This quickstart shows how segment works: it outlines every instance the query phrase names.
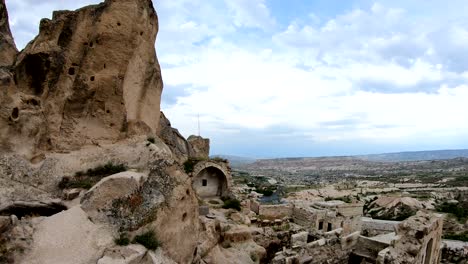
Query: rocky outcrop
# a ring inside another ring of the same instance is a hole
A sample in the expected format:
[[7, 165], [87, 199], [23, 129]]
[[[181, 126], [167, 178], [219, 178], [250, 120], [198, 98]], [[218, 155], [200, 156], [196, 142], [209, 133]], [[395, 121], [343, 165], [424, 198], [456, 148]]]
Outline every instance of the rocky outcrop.
[[368, 205], [366, 213], [372, 217], [376, 219], [391, 220], [396, 220], [400, 221], [405, 219], [413, 215], [415, 215], [418, 210], [425, 208], [423, 203], [422, 203], [416, 199], [409, 197], [390, 197], [382, 196]]
[[178, 130], [172, 127], [170, 121], [166, 117], [162, 111], [161, 114], [160, 121], [157, 135], [163, 140], [165, 144], [171, 148], [174, 157], [181, 163], [185, 162], [189, 158], [193, 152], [193, 148], [181, 134]]
[[[0, 67], [0, 187], [0, 204], [15, 205], [5, 209], [4, 214], [15, 214], [21, 209], [23, 217], [16, 226], [3, 217], [0, 228], [7, 230], [0, 238], [0, 263], [6, 258], [8, 262], [23, 263], [90, 263], [120, 261], [117, 251], [121, 250], [141, 263], [192, 263], [198, 256], [199, 227], [198, 201], [190, 178], [179, 165], [194, 153], [198, 156], [208, 157], [209, 140], [195, 141], [196, 149], [179, 134], [165, 117], [160, 121], [160, 98], [162, 90], [161, 74], [154, 47], [158, 26], [157, 16], [151, 0], [107, 0], [103, 3], [71, 11], [56, 11], [51, 18], [41, 20], [39, 35], [18, 54], [12, 52], [4, 67]], [[67, 204], [71, 209], [61, 208], [51, 212], [48, 206], [40, 208], [30, 201], [42, 201], [64, 196], [58, 185], [62, 178], [74, 179], [108, 163], [121, 165], [129, 171], [106, 177], [83, 195], [80, 190], [66, 190]], [[154, 232], [161, 243], [161, 250], [132, 250], [136, 247], [118, 248], [113, 240], [123, 232], [133, 237], [148, 231]], [[0, 29], [2, 34], [9, 34], [8, 24], [2, 23]], [[2, 5], [2, 22], [6, 16], [6, 11]]]
[[[0, 84], [0, 144], [3, 150], [13, 151], [32, 158], [43, 151], [67, 151], [89, 145], [115, 141], [131, 135], [156, 133], [159, 122], [162, 82], [160, 69], [156, 56], [154, 46], [158, 25], [157, 15], [150, 0], [107, 0], [101, 4], [85, 7], [75, 11], [54, 11], [52, 20], [45, 19], [41, 21], [39, 34], [17, 57], [9, 72], [3, 74]], [[9, 32], [8, 25], [4, 23], [2, 32]]]
[[190, 145], [192, 146], [193, 150], [191, 157], [195, 158], [204, 159], [209, 159], [210, 143], [209, 139], [206, 139], [200, 136], [197, 136], [191, 135], [187, 140]]
[[401, 264], [420, 263], [440, 263], [440, 256], [442, 232], [443, 219], [442, 215], [436, 214], [431, 214], [420, 211], [415, 215], [400, 223], [395, 229], [396, 239], [390, 243], [389, 247], [379, 252], [376, 263], [380, 264], [389, 263]]
[[1, 0], [0, 3], [0, 67], [11, 66], [14, 62], [16, 56], [18, 52], [15, 45], [10, 29], [7, 10], [5, 4], [5, 0]]

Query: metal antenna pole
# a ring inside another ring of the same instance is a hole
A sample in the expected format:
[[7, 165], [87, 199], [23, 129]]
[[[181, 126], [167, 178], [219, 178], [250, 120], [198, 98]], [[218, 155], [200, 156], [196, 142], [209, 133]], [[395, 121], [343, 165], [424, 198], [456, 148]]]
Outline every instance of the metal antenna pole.
[[198, 116], [198, 136], [200, 136], [200, 122], [199, 113]]

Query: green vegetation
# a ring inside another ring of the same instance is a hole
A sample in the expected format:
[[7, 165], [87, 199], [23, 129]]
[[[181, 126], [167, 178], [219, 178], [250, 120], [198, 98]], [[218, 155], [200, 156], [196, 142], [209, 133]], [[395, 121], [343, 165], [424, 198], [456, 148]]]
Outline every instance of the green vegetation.
[[280, 226], [273, 226], [273, 228], [272, 229], [277, 232], [282, 231], [289, 231], [290, 229], [290, 224], [288, 223], [285, 224]]
[[129, 244], [130, 243], [130, 239], [128, 238], [126, 233], [121, 233], [123, 234], [120, 234], [119, 238], [117, 238], [114, 240], [115, 244], [121, 246], [125, 246]]
[[253, 262], [257, 262], [258, 261], [258, 257], [256, 253], [255, 255], [255, 252], [251, 252], [250, 255], [250, 257]]
[[258, 193], [263, 194], [265, 196], [271, 196], [276, 190], [273, 186], [269, 186], [267, 187], [257, 187], [255, 191]]
[[219, 157], [214, 157], [209, 160], [216, 162], [220, 162], [227, 163], [228, 161], [229, 160]]
[[115, 164], [109, 161], [107, 164], [99, 166], [95, 168], [89, 169], [85, 172], [81, 171], [76, 172], [74, 177], [63, 177], [61, 181], [59, 182], [58, 187], [61, 189], [74, 188], [78, 188], [89, 189], [93, 186], [103, 178], [120, 172], [126, 171], [127, 167], [123, 164]]
[[209, 200], [208, 203], [216, 205], [220, 204], [219, 203], [219, 201], [215, 200]]
[[230, 209], [230, 208], [234, 209], [238, 211], [241, 211], [241, 205], [239, 200], [235, 199], [226, 199], [228, 200], [224, 200], [224, 204], [223, 204], [222, 208], [226, 209]]
[[199, 162], [203, 160], [204, 159], [193, 158], [189, 158], [188, 160], [184, 162], [183, 166], [186, 173], [192, 173], [194, 170], [195, 165]]
[[342, 201], [346, 203], [352, 203], [352, 200], [350, 196], [345, 196], [341, 197], [337, 197], [335, 198], [331, 197], [327, 197], [326, 196], [325, 201], [329, 201], [336, 200]]
[[457, 218], [458, 222], [464, 222], [468, 217], [468, 211], [464, 207], [457, 204], [449, 203], [445, 202], [435, 207], [438, 212], [446, 213], [450, 214]]
[[461, 241], [468, 242], [468, 231], [464, 231], [466, 232], [455, 234], [456, 233], [447, 234], [443, 236], [444, 239], [457, 240]]
[[148, 249], [153, 250], [157, 249], [160, 245], [160, 243], [157, 239], [155, 234], [153, 231], [149, 231], [147, 232], [142, 234], [135, 237], [132, 243], [136, 243], [140, 244], [144, 246]]

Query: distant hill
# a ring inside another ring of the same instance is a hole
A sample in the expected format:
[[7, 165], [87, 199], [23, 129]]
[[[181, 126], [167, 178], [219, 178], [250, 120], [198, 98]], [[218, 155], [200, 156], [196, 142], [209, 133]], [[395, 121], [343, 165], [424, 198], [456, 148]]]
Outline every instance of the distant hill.
[[223, 155], [219, 154], [221, 155], [213, 155], [210, 157], [220, 157], [229, 160], [231, 166], [235, 167], [237, 166], [250, 164], [255, 162], [256, 160], [256, 159], [248, 157], [244, 157], [231, 155]]
[[451, 159], [461, 157], [468, 157], [468, 149], [461, 149], [457, 150], [443, 150], [421, 151], [399, 152], [393, 153], [375, 154], [355, 156], [357, 158], [372, 161], [384, 161], [391, 162], [408, 161], [431, 160], [440, 160]]

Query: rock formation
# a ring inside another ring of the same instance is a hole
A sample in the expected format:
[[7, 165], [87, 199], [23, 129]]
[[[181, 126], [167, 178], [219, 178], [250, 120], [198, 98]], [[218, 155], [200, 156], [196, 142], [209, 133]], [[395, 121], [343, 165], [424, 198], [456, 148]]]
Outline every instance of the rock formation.
[[393, 220], [403, 220], [413, 215], [415, 215], [418, 210], [425, 208], [423, 203], [422, 203], [416, 199], [409, 197], [395, 197], [383, 196], [370, 203], [367, 209], [367, 213], [374, 218], [378, 219]]
[[[17, 53], [10, 33], [4, 1], [0, 2], [0, 31], [2, 35], [0, 65], [0, 151], [0, 204], [8, 206], [0, 208], [4, 216], [0, 217], [0, 263], [113, 263], [117, 251], [136, 256], [137, 263], [190, 263], [198, 257], [197, 240], [199, 236], [198, 202], [189, 177], [180, 165], [191, 154], [191, 145], [167, 123], [166, 132], [160, 133], [160, 98], [162, 90], [162, 80], [154, 46], [159, 23], [151, 0], [107, 0], [101, 4], [89, 6], [73, 11], [58, 11], [53, 13], [53, 18], [41, 20], [39, 35], [27, 45], [23, 51]], [[63, 178], [75, 179], [84, 173], [108, 163], [123, 164], [128, 171], [104, 177], [91, 190], [77, 189], [59, 190], [59, 183]], [[148, 231], [154, 232], [162, 245], [157, 251], [140, 250], [139, 246], [116, 247], [114, 239], [125, 231], [131, 238]], [[51, 199], [65, 196], [74, 200], [56, 204]], [[187, 146], [178, 153], [177, 146]]]
[[3, 1], [1, 7], [2, 15], [0, 28], [2, 36], [1, 53], [6, 56], [0, 60], [11, 70], [2, 72], [0, 86], [0, 149], [16, 152], [31, 158], [48, 151], [69, 151], [88, 145], [112, 142], [136, 134], [155, 134], [158, 127], [160, 112], [160, 100], [162, 89], [162, 79], [154, 47], [158, 26], [157, 15], [150, 0], [107, 0], [103, 3], [87, 7], [74, 11], [54, 11], [52, 20], [46, 19], [41, 20], [39, 35], [18, 54], [13, 62], [15, 48], [8, 27], [6, 10]]
[[187, 141], [192, 145], [193, 151], [192, 157], [202, 159], [207, 159], [209, 156], [210, 147], [210, 143], [209, 139], [202, 138], [201, 136], [195, 136], [193, 135], [188, 137]]
[[18, 51], [17, 50], [10, 30], [7, 10], [5, 4], [5, 0], [1, 0], [0, 5], [0, 67], [9, 66], [13, 64]]

